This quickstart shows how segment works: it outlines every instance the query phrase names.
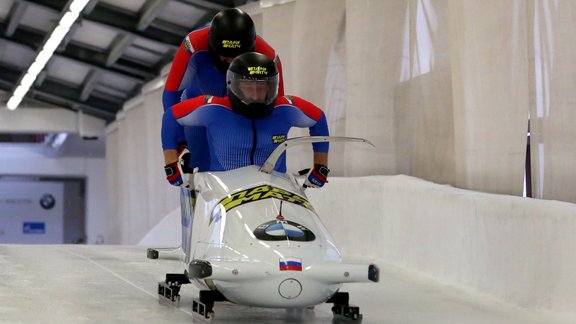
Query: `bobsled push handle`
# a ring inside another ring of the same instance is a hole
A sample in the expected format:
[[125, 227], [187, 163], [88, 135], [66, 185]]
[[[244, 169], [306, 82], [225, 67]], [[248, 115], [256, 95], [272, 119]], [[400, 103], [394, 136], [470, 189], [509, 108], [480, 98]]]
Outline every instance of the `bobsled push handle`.
[[273, 171], [277, 161], [284, 152], [290, 147], [298, 145], [310, 143], [329, 142], [334, 142], [338, 141], [345, 142], [361, 142], [369, 144], [374, 146], [371, 142], [367, 140], [362, 138], [358, 138], [337, 136], [307, 136], [305, 137], [299, 137], [287, 140], [278, 146], [270, 155], [264, 163], [260, 169], [260, 171], [270, 174]]

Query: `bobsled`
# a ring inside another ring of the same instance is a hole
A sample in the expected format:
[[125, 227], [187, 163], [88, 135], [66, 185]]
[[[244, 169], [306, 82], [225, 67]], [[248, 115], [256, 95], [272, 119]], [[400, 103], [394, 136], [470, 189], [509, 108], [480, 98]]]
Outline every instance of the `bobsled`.
[[[300, 176], [273, 171], [277, 161], [289, 147], [306, 143], [330, 141], [353, 141], [371, 143], [360, 138], [311, 136], [287, 140], [276, 148], [261, 167], [253, 165], [223, 172], [198, 172], [190, 176], [189, 189], [183, 189], [181, 198], [182, 220], [182, 244], [178, 252], [183, 266], [183, 273], [169, 273], [158, 286], [159, 297], [178, 303], [181, 284], [194, 283], [200, 290], [199, 297], [193, 300], [193, 311], [207, 318], [212, 317], [214, 302], [224, 301], [247, 306], [279, 308], [308, 308], [326, 302], [335, 304], [332, 308], [333, 314], [355, 319], [361, 318], [358, 306], [350, 305], [348, 293], [340, 291], [343, 283], [362, 282], [379, 282], [379, 270], [375, 264], [352, 264], [343, 262], [342, 254], [306, 195]], [[162, 249], [148, 249], [148, 258], [157, 259]]]

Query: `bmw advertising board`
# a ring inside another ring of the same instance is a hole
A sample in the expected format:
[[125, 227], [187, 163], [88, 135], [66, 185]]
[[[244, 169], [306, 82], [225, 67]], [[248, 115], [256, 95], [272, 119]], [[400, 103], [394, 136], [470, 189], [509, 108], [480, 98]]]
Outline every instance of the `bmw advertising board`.
[[62, 183], [56, 182], [0, 181], [0, 243], [47, 244], [51, 243], [58, 244], [63, 243], [63, 216], [64, 188]]

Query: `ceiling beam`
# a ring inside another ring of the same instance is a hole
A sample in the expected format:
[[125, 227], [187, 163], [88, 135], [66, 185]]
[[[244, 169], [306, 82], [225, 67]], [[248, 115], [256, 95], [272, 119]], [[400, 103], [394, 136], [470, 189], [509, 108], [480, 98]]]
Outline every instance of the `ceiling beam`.
[[184, 27], [179, 27], [177, 32], [169, 32], [156, 28], [153, 26], [148, 27], [145, 32], [137, 30], [137, 27], [140, 19], [132, 13], [124, 13], [103, 3], [95, 7], [89, 15], [84, 16], [85, 21], [86, 20], [97, 22], [119, 29], [132, 32], [142, 37], [165, 43], [171, 44], [175, 46], [179, 46], [182, 39], [189, 31]]
[[40, 89], [35, 88], [30, 90], [32, 96], [39, 99], [49, 99], [51, 100], [65, 102], [64, 107], [70, 107], [77, 106], [82, 108], [87, 107], [93, 109], [90, 111], [96, 111], [110, 116], [115, 114], [122, 109], [123, 101], [117, 102], [119, 101], [114, 102], [109, 100], [105, 100], [91, 96], [90, 99], [83, 102], [79, 100], [77, 90], [74, 88], [68, 87], [60, 83], [53, 80], [46, 80]]
[[[107, 69], [106, 66], [101, 66], [104, 65], [97, 62], [95, 63], [87, 60], [81, 57], [72, 57], [59, 53], [55, 53], [52, 57], [60, 58], [74, 62], [78, 64], [86, 66], [90, 68], [99, 70], [104, 71], [111, 74], [115, 74], [121, 77], [129, 80], [137, 84], [141, 84], [146, 81], [139, 78], [133, 77], [122, 73]], [[1, 36], [0, 35], [0, 39], [4, 38], [5, 40], [21, 45], [26, 46], [33, 51], [37, 50], [34, 47], [7, 39]]]
[[7, 37], [11, 37], [18, 27], [27, 8], [27, 3], [23, 2], [14, 2], [8, 16], [10, 20], [6, 29], [4, 33]]
[[19, 109], [15, 111], [0, 110], [0, 132], [5, 133], [27, 134], [50, 133], [58, 133], [62, 132], [71, 133], [77, 133], [80, 131], [87, 131], [87, 135], [98, 134], [104, 134], [105, 130], [105, 122], [100, 118], [79, 118], [78, 113], [61, 107], [42, 108], [41, 106], [27, 109]]
[[103, 72], [93, 70], [88, 73], [88, 74], [82, 85], [82, 90], [80, 96], [80, 101], [86, 101], [96, 86], [99, 79], [102, 73]]
[[111, 45], [108, 55], [106, 59], [105, 66], [108, 67], [112, 66], [122, 55], [124, 52], [131, 44], [134, 40], [134, 36], [123, 33], [116, 36]]
[[[140, 31], [137, 28], [139, 18], [134, 17], [134, 13], [126, 11], [109, 4], [100, 2], [96, 0], [92, 0], [87, 6], [93, 8], [90, 10], [84, 10], [83, 14], [79, 17], [75, 25], [84, 21], [93, 23], [118, 32], [131, 33], [148, 40], [163, 43], [167, 45], [179, 46], [182, 38], [189, 32], [185, 27], [171, 24], [176, 27], [166, 31], [151, 26], [146, 32]], [[39, 6], [42, 6], [59, 14], [67, 4], [67, 0], [18, 0], [21, 2], [29, 2]]]
[[[125, 75], [130, 78], [136, 78], [146, 82], [156, 77], [160, 68], [156, 66], [151, 66], [137, 62], [130, 63], [130, 58], [126, 57], [116, 62], [111, 66], [107, 67], [106, 63], [108, 59], [108, 54], [103, 52], [87, 48], [72, 42], [64, 50], [56, 52], [56, 55], [97, 67]], [[25, 30], [21, 28], [14, 33], [13, 37], [8, 38], [0, 35], [0, 40], [1, 39], [30, 48], [33, 52], [40, 46], [44, 36], [35, 31]], [[0, 22], [0, 34], [6, 26]]]
[[143, 31], [148, 28], [151, 23], [165, 7], [170, 0], [147, 0], [141, 10], [140, 18], [135, 28], [139, 31]]
[[201, 9], [208, 10], [212, 10], [219, 11], [224, 9], [229, 8], [229, 6], [223, 5], [215, 2], [202, 0], [175, 0], [178, 2], [194, 6]]
[[[106, 100], [92, 96], [89, 100], [81, 101], [76, 88], [53, 79], [46, 78], [41, 87], [34, 86], [27, 94], [26, 98], [31, 98], [53, 105], [66, 108], [70, 108], [74, 105], [81, 106], [83, 110], [88, 107], [91, 112], [100, 111], [104, 115], [114, 118], [117, 111], [122, 108], [124, 98], [118, 98], [114, 101]], [[0, 89], [10, 91], [19, 78], [21, 73], [16, 67], [0, 64]]]

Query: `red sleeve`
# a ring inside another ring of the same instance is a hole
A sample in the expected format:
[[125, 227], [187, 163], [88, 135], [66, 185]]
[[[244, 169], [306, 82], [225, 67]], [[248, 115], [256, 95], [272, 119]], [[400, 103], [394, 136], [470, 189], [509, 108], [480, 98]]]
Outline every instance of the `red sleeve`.
[[304, 114], [313, 119], [317, 121], [321, 119], [323, 113], [321, 109], [315, 105], [299, 97], [286, 95], [278, 98], [276, 104], [277, 105], [290, 105], [300, 109]]
[[283, 78], [282, 65], [279, 57], [277, 55], [275, 60], [277, 67], [277, 68], [279, 72], [279, 82], [278, 95], [280, 96], [284, 96], [284, 87]]
[[190, 59], [194, 54], [196, 52], [202, 50], [207, 50], [208, 46], [208, 32], [209, 28], [206, 27], [201, 29], [193, 31], [186, 36], [182, 42], [173, 60], [171, 68], [166, 81], [165, 90], [172, 91], [177, 91], [184, 75]]
[[198, 108], [207, 105], [217, 105], [222, 106], [228, 109], [231, 109], [231, 106], [228, 97], [217, 97], [206, 95], [205, 95], [185, 100], [173, 106], [172, 110], [175, 118], [178, 119], [183, 117], [189, 114]]
[[181, 118], [189, 114], [196, 109], [206, 104], [206, 100], [208, 96], [200, 96], [185, 100], [173, 106], [172, 109], [174, 117], [177, 119]]

